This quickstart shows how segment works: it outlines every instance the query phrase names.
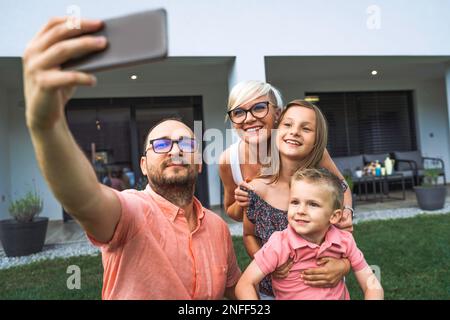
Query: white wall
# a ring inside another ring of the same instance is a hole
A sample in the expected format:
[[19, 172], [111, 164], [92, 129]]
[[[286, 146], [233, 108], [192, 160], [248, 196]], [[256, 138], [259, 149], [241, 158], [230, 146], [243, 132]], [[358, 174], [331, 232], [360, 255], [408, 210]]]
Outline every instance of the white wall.
[[9, 217], [8, 211], [8, 207], [10, 196], [10, 174], [9, 151], [9, 147], [8, 132], [9, 128], [8, 123], [8, 108], [9, 110], [7, 93], [6, 89], [0, 88], [0, 220]]
[[446, 95], [447, 108], [448, 120], [447, 124], [449, 132], [449, 136], [450, 134], [450, 66], [448, 63], [447, 66], [445, 77]]
[[53, 196], [44, 179], [38, 167], [30, 137], [25, 122], [22, 92], [15, 90], [10, 92], [9, 133], [9, 159], [10, 165], [9, 169], [10, 175], [10, 185], [11, 197], [14, 199], [24, 195], [28, 190], [32, 190], [35, 184], [37, 190], [44, 199], [44, 208], [41, 216], [49, 217], [52, 219], [62, 219], [62, 208]]
[[[306, 92], [330, 92], [349, 91], [404, 90], [414, 90], [414, 103], [416, 126], [417, 144], [424, 156], [437, 157], [444, 159], [446, 167], [446, 175], [450, 178], [450, 151], [449, 147], [450, 143], [447, 104], [445, 83], [444, 79], [420, 82], [408, 81], [379, 81], [375, 80], [369, 81], [347, 81], [343, 80], [326, 82], [328, 81], [301, 83], [272, 83], [279, 88], [284, 96], [286, 102], [298, 98], [304, 98]], [[430, 133], [433, 133], [434, 137], [430, 137]]]
[[[318, 1], [308, 0], [213, 0], [146, 0], [126, 2], [105, 0], [60, 0], [23, 1], [1, 0], [2, 25], [9, 27], [0, 29], [0, 56], [20, 56], [29, 40], [51, 16], [66, 15], [68, 6], [75, 4], [79, 6], [83, 17], [94, 17], [105, 18], [146, 9], [165, 7], [168, 11], [170, 56], [206, 56], [217, 55], [240, 56], [252, 51], [256, 56], [279, 55], [450, 55], [450, 43], [447, 38], [450, 33], [450, 1], [442, 0], [341, 0], [322, 0]], [[379, 29], [370, 29], [367, 25], [378, 14], [380, 18]], [[367, 13], [368, 8], [373, 5], [377, 5], [377, 13]]]

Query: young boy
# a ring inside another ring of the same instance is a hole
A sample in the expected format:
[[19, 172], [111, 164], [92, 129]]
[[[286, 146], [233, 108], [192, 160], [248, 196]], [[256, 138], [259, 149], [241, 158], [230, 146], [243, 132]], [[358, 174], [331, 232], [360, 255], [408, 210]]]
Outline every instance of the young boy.
[[335, 299], [350, 299], [348, 291], [343, 280], [335, 288], [316, 288], [305, 285], [302, 279], [302, 272], [309, 268], [315, 267], [317, 259], [324, 257], [348, 258], [360, 286], [364, 293], [366, 299], [383, 299], [383, 289], [359, 250], [351, 233], [340, 230], [334, 226], [340, 219], [342, 214], [343, 192], [339, 179], [324, 169], [304, 169], [296, 172], [291, 179], [290, 199], [288, 213], [289, 226], [285, 230], [273, 233], [268, 242], [255, 254], [255, 258], [247, 268], [237, 284], [236, 295], [238, 299], [258, 299], [257, 286], [262, 279], [292, 257], [294, 263], [287, 277], [283, 279], [272, 278], [272, 284], [276, 299], [292, 299], [299, 300], [312, 299], [316, 300]]

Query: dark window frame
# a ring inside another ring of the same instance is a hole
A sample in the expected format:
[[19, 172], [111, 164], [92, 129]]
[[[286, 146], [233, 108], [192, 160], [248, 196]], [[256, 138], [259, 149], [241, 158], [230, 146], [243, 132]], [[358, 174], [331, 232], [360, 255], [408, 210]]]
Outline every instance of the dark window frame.
[[[130, 121], [129, 125], [131, 145], [130, 152], [130, 157], [132, 165], [132, 169], [137, 175], [136, 180], [141, 173], [140, 168], [140, 149], [137, 129], [136, 116], [136, 111], [140, 109], [153, 108], [169, 108], [173, 107], [180, 108], [193, 108], [193, 121], [202, 121], [202, 134], [204, 130], [203, 96], [162, 96], [160, 97], [133, 97], [101, 98], [81, 98], [71, 99], [67, 104], [65, 110], [66, 118], [68, 110], [96, 109], [101, 110], [102, 107], [115, 108], [121, 109], [125, 108], [129, 110]], [[196, 194], [205, 207], [209, 207], [208, 172], [207, 167], [203, 166], [202, 171], [197, 181], [196, 190]], [[202, 151], [206, 147], [202, 138]], [[64, 215], [64, 222], [68, 218]]]
[[[316, 104], [322, 111], [327, 119], [329, 127], [329, 136], [327, 148], [333, 157], [354, 155], [368, 153], [386, 153], [396, 151], [410, 151], [417, 150], [417, 139], [413, 90], [392, 90], [390, 91], [365, 91], [333, 92], [306, 92], [304, 96], [318, 96], [319, 100]], [[396, 128], [394, 119], [387, 117], [386, 105], [379, 101], [389, 101], [389, 99], [400, 99], [399, 109], [392, 110], [391, 114], [400, 118]], [[402, 131], [402, 136], [390, 136], [395, 140], [389, 139], [386, 130]], [[361, 105], [365, 99], [368, 105], [376, 108], [372, 109], [365, 105]], [[401, 114], [407, 114], [408, 119], [402, 119]], [[388, 145], [396, 145], [395, 150]], [[335, 106], [340, 112], [332, 110]], [[374, 118], [370, 119], [369, 114], [373, 114]], [[365, 129], [365, 125], [372, 126]], [[357, 133], [358, 137], [351, 137]], [[333, 99], [335, 103], [333, 108], [332, 103]], [[344, 127], [339, 128], [340, 124]]]

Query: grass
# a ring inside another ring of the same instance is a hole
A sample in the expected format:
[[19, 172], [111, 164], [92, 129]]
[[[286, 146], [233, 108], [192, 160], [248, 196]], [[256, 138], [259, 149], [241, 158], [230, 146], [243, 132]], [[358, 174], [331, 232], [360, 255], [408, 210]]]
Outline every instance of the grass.
[[[450, 231], [450, 214], [445, 215], [422, 216], [406, 219], [367, 222], [356, 225], [354, 234], [359, 247], [363, 252], [369, 264], [379, 266], [381, 270], [381, 277], [386, 299], [449, 299], [450, 295]], [[28, 265], [4, 270], [0, 270], [0, 299], [101, 299], [102, 267], [100, 257], [83, 256], [74, 258], [49, 260]], [[81, 290], [68, 290], [66, 284], [67, 279], [70, 275], [65, 272], [70, 265], [78, 265], [81, 270]], [[234, 237], [233, 240], [238, 261], [241, 269], [245, 268], [250, 261], [243, 246], [241, 237]], [[353, 275], [349, 275], [347, 283], [352, 299], [363, 299], [362, 295]]]

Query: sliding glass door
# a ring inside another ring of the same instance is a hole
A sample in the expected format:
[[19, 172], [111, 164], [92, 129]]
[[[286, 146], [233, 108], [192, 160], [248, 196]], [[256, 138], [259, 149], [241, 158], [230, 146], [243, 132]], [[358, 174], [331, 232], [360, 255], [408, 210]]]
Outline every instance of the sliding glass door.
[[[130, 188], [140, 189], [144, 188], [147, 182], [140, 169], [140, 157], [143, 152], [143, 145], [149, 129], [162, 119], [169, 118], [180, 118], [193, 129], [194, 121], [202, 121], [203, 117], [202, 106], [202, 98], [197, 96], [187, 97], [120, 98], [108, 99], [74, 99], [70, 101], [66, 109], [66, 115], [70, 129], [79, 145], [95, 169], [99, 181], [117, 188]], [[196, 195], [204, 206], [209, 206], [209, 198], [207, 184], [207, 173], [205, 165], [203, 171], [198, 180], [196, 188]], [[68, 220], [68, 216], [64, 215], [64, 220]]]

